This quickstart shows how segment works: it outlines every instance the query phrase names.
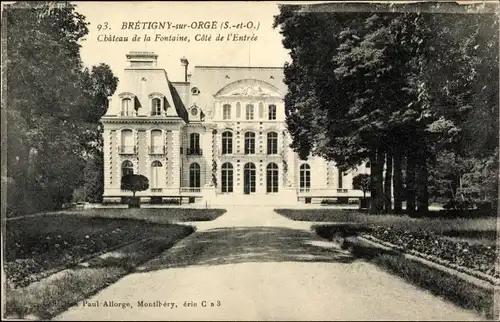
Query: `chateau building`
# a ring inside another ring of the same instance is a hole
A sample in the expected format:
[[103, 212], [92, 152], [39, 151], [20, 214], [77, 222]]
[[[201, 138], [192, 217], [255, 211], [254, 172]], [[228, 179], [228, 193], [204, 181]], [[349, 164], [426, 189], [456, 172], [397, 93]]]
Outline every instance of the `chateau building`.
[[141, 174], [149, 178], [149, 190], [136, 193], [143, 203], [161, 203], [173, 198], [188, 202], [212, 203], [245, 200], [261, 203], [271, 203], [275, 201], [304, 202], [329, 198], [352, 197], [361, 197], [363, 192], [352, 189], [352, 177], [358, 173], [369, 173], [370, 168], [363, 166], [351, 173], [340, 173], [333, 163], [314, 156], [302, 161], [290, 148], [291, 139], [285, 123], [284, 96], [286, 92], [282, 67], [243, 67], [195, 66], [191, 77], [187, 72], [189, 61], [182, 57], [181, 64], [185, 70], [185, 81], [175, 82], [170, 80], [165, 70], [157, 66], [157, 55], [151, 52], [131, 52], [127, 55], [128, 65], [115, 93], [109, 100], [109, 107], [102, 119], [104, 127], [104, 202], [121, 202], [132, 193], [120, 189], [121, 176], [130, 173]]

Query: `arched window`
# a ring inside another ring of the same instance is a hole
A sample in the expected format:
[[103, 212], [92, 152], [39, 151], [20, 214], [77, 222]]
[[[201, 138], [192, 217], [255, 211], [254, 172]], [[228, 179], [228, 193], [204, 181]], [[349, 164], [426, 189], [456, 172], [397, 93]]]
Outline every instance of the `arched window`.
[[222, 133], [222, 154], [232, 154], [233, 142], [233, 135], [231, 132], [227, 131], [226, 131]]
[[231, 118], [231, 106], [230, 104], [227, 104], [223, 105], [223, 119], [226, 120], [232, 119]]
[[275, 163], [271, 163], [267, 165], [266, 174], [266, 179], [267, 193], [274, 193], [278, 192], [278, 167]]
[[278, 134], [275, 132], [269, 132], [267, 135], [267, 154], [277, 154], [278, 152]]
[[153, 161], [151, 167], [151, 179], [150, 177], [151, 184], [151, 188], [159, 188], [162, 176], [161, 172], [162, 164], [161, 162], [156, 160], [157, 161]]
[[153, 98], [151, 101], [152, 106], [152, 110], [151, 115], [156, 116], [158, 116], [162, 114], [161, 107], [161, 100], [158, 98]]
[[232, 193], [233, 191], [233, 167], [231, 163], [227, 162], [222, 165], [221, 172], [221, 192], [224, 193]]
[[252, 104], [248, 104], [247, 106], [246, 104], [246, 120], [253, 120], [254, 118], [254, 106]]
[[124, 116], [132, 116], [134, 111], [134, 106], [133, 108], [132, 100], [129, 98], [125, 98], [123, 99], [122, 100], [122, 106], [121, 115]]
[[133, 135], [133, 131], [130, 129], [125, 129], [121, 131], [121, 141], [120, 152], [123, 153], [133, 153], [135, 149], [134, 139]]
[[244, 137], [245, 141], [244, 145], [245, 153], [246, 154], [255, 154], [255, 133], [251, 132], [246, 132]]
[[251, 193], [256, 192], [256, 168], [254, 164], [252, 163], [246, 163], [244, 167], [244, 193], [247, 194]]
[[264, 107], [262, 102], [260, 102], [259, 105], [258, 114], [259, 112], [259, 117], [261, 120], [264, 116]]
[[189, 183], [190, 187], [197, 188], [201, 187], [200, 186], [200, 167], [198, 163], [192, 163], [189, 168]]
[[132, 162], [128, 160], [125, 160], [122, 164], [122, 176], [129, 175], [134, 173], [133, 166]]
[[307, 164], [302, 164], [300, 167], [300, 190], [302, 191], [306, 191], [310, 189], [311, 183], [310, 178], [311, 177], [310, 170], [310, 166]]
[[237, 102], [236, 107], [236, 118], [240, 118], [241, 116], [241, 106], [240, 102]]
[[273, 105], [269, 105], [268, 110], [268, 119], [271, 120], [276, 120], [276, 105], [272, 104]]
[[201, 155], [200, 142], [200, 137], [199, 133], [191, 133], [190, 136], [190, 147], [188, 151], [188, 154], [193, 155]]

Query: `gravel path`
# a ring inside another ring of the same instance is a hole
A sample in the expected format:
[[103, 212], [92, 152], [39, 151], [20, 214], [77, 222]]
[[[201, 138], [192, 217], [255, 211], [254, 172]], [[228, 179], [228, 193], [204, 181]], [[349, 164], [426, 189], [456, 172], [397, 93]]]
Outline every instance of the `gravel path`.
[[[183, 240], [168, 251], [138, 268], [138, 272], [126, 277], [57, 317], [56, 320], [456, 320], [480, 320], [480, 316], [460, 308], [379, 269], [375, 266], [355, 258], [335, 245], [320, 239], [309, 228], [312, 223], [291, 221], [274, 213], [271, 208], [259, 207], [233, 207], [226, 214], [211, 222], [196, 222], [197, 232]], [[131, 307], [110, 307], [111, 301]]]

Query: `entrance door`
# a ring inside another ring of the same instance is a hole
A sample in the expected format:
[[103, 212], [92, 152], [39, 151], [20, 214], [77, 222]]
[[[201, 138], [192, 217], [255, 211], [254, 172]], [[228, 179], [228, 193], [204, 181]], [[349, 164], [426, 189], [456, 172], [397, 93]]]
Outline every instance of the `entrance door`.
[[244, 168], [244, 194], [246, 194], [255, 193], [256, 189], [256, 169], [254, 164], [252, 163], [247, 163]]

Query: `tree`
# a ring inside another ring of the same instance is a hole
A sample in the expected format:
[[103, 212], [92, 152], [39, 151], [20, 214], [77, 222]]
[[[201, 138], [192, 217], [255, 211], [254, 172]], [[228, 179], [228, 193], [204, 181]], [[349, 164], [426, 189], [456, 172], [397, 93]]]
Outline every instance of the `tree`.
[[[395, 211], [401, 211], [403, 192], [405, 188], [408, 212], [427, 211], [429, 195], [429, 168], [434, 165], [436, 155], [443, 149], [450, 149], [462, 155], [467, 151], [467, 133], [472, 133], [489, 111], [498, 116], [498, 96], [491, 89], [490, 81], [498, 89], [498, 72], [487, 73], [484, 66], [498, 66], [498, 43], [498, 18], [495, 14], [475, 15], [461, 14], [369, 12], [319, 14], [300, 10], [300, 6], [282, 6], [275, 20], [275, 27], [280, 26], [285, 48], [289, 49], [292, 62], [285, 65], [285, 82], [289, 90], [285, 98], [288, 125], [293, 140], [292, 147], [302, 158], [312, 153], [334, 161], [343, 169], [355, 167], [367, 159], [371, 162], [371, 212], [375, 213], [391, 209], [391, 173], [395, 172], [393, 178]], [[482, 131], [483, 143], [490, 147], [498, 144], [498, 131]], [[386, 169], [384, 181], [383, 176], [384, 164]]]
[[84, 182], [83, 186], [85, 193], [85, 201], [93, 203], [98, 203], [102, 202], [102, 198], [104, 190], [104, 178], [103, 159], [102, 152], [97, 151], [88, 158], [84, 170]]
[[149, 182], [148, 178], [142, 175], [133, 174], [129, 174], [122, 177], [121, 182], [121, 189], [124, 190], [132, 191], [133, 192], [133, 196], [135, 199], [135, 195], [137, 191], [143, 191], [148, 189], [149, 187]]
[[46, 2], [18, 2], [2, 11], [3, 23], [8, 30], [6, 34], [7, 52], [5, 63], [6, 78], [9, 85], [6, 97], [7, 131], [7, 175], [11, 184], [7, 202], [9, 206], [8, 211], [28, 212], [60, 208], [62, 204], [71, 200], [72, 191], [82, 183], [83, 151], [80, 141], [82, 124], [78, 116], [81, 112], [81, 61], [79, 53], [80, 48], [79, 41], [89, 32], [84, 17], [75, 11], [75, 6], [67, 2], [54, 3]]
[[109, 66], [105, 64], [101, 64], [90, 69], [85, 69], [82, 74], [84, 86], [83, 89], [85, 98], [82, 104], [86, 106], [82, 111], [81, 117], [85, 124], [84, 134], [81, 139], [86, 152], [86, 165], [84, 171], [84, 185], [88, 202], [102, 202], [102, 197], [104, 189], [103, 146], [103, 128], [100, 119], [106, 112], [108, 107], [108, 97], [114, 94], [118, 84], [118, 79], [114, 75]]
[[363, 192], [363, 198], [366, 198], [366, 192], [370, 191], [371, 187], [370, 179], [370, 175], [368, 174], [359, 174], [354, 177], [352, 182], [353, 188], [354, 189], [362, 190]]

